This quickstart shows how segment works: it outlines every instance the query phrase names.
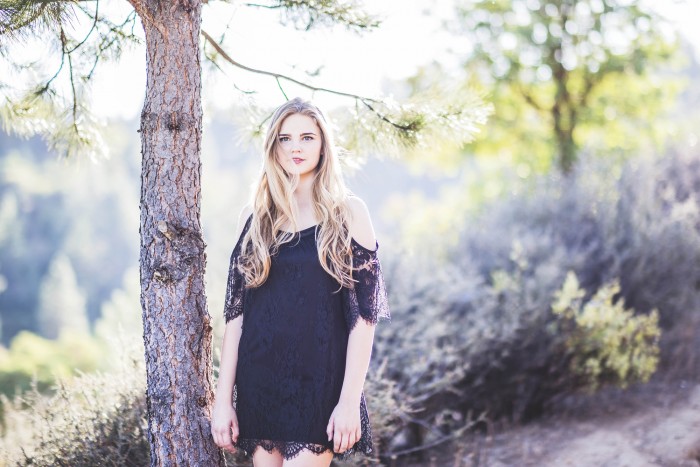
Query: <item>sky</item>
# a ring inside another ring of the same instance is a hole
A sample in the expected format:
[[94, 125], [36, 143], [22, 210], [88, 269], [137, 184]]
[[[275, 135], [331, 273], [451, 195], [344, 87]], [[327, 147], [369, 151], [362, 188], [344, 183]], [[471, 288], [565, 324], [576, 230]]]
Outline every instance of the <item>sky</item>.
[[[229, 20], [230, 24], [226, 37], [226, 50], [235, 60], [250, 67], [277, 72], [322, 86], [367, 96], [376, 96], [380, 93], [385, 79], [400, 79], [410, 76], [418, 66], [436, 58], [448, 62], [449, 49], [455, 49], [454, 38], [440, 28], [440, 19], [449, 14], [451, 2], [444, 0], [433, 1], [431, 17], [424, 15], [421, 2], [413, 0], [384, 0], [380, 2], [366, 2], [366, 10], [382, 19], [381, 28], [359, 35], [339, 27], [331, 28], [320, 26], [308, 32], [300, 32], [289, 26], [281, 26], [279, 11], [260, 8], [212, 3], [204, 7], [202, 29], [217, 39]], [[145, 85], [144, 50], [136, 50], [124, 56], [118, 65], [110, 64], [103, 68], [93, 87], [94, 101], [102, 116], [129, 118], [140, 113]], [[203, 97], [214, 96], [210, 101], [215, 107], [226, 108], [242, 95], [235, 91], [234, 85], [245, 90], [258, 89], [258, 100], [265, 105], [275, 106], [282, 103], [283, 97], [273, 78], [246, 72], [224, 63], [222, 72], [205, 74]], [[322, 105], [337, 105], [340, 99], [317, 92], [315, 99]], [[322, 66], [320, 75], [312, 80], [305, 75], [305, 71], [313, 71]], [[285, 92], [294, 94], [296, 87], [283, 81]], [[116, 96], [113, 89], [122, 89], [128, 92]]]
[[[469, 42], [453, 37], [444, 27], [441, 21], [452, 16], [453, 0], [384, 0], [365, 2], [365, 10], [383, 19], [379, 29], [359, 35], [339, 27], [319, 27], [304, 33], [280, 24], [280, 11], [246, 6], [241, 2], [226, 4], [212, 2], [204, 6], [202, 28], [217, 39], [230, 21], [225, 48], [234, 59], [250, 67], [282, 73], [321, 86], [370, 97], [384, 95], [386, 80], [401, 80], [414, 74], [419, 66], [437, 59], [449, 69], [458, 66], [457, 57], [469, 52]], [[93, 110], [102, 118], [134, 118], [141, 112], [145, 90], [145, 48], [139, 47], [124, 53], [119, 63], [101, 63], [91, 87]], [[204, 105], [225, 110], [243, 96], [235, 88], [258, 91], [257, 99], [262, 105], [275, 106], [283, 103], [283, 97], [273, 78], [247, 72], [223, 63], [223, 72], [205, 73], [203, 87]], [[700, 29], [696, 26], [700, 14], [700, 0], [648, 1], [676, 23], [679, 30], [694, 44], [700, 61]], [[319, 104], [326, 107], [347, 104], [348, 100], [318, 92], [314, 97]], [[111, 2], [106, 6], [115, 19], [125, 17], [131, 9], [127, 2]], [[290, 97], [303, 90], [283, 82], [283, 87]], [[321, 68], [321, 74], [310, 79], [304, 72]], [[135, 31], [143, 34], [139, 24]]]

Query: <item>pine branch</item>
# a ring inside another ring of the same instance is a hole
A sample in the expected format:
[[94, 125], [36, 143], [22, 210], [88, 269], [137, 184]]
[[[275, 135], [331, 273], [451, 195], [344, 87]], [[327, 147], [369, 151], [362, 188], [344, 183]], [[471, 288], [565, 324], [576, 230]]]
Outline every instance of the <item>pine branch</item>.
[[304, 82], [279, 73], [252, 68], [238, 62], [229, 56], [223, 49], [206, 31], [202, 30], [202, 34], [205, 38], [216, 50], [222, 58], [231, 64], [247, 71], [273, 77], [276, 81], [281, 91], [285, 98], [287, 97], [280, 83], [280, 79], [286, 80], [311, 90], [329, 93], [354, 99], [364, 105], [383, 121], [404, 132], [415, 132], [420, 130], [420, 127], [416, 121], [403, 124], [393, 121], [386, 115], [374, 108], [373, 104], [382, 104], [380, 100], [328, 88], [314, 86]]
[[[118, 58], [125, 43], [141, 41], [132, 32], [137, 17], [135, 12], [131, 12], [122, 23], [113, 23], [100, 15], [99, 0], [91, 2], [95, 7], [90, 8], [72, 0], [57, 1], [9, 2], [0, 0], [0, 17], [4, 19], [3, 30], [9, 32], [2, 39], [17, 39], [36, 32], [47, 21], [55, 21], [48, 25], [48, 30], [54, 33], [49, 39], [57, 41], [60, 55], [60, 63], [56, 71], [47, 79], [26, 89], [19, 89], [18, 84], [25, 80], [8, 78], [7, 85], [1, 84], [7, 90], [5, 106], [0, 111], [3, 115], [5, 129], [26, 136], [39, 133], [45, 137], [51, 148], [68, 157], [79, 154], [94, 158], [108, 153], [97, 130], [99, 125], [86, 102], [85, 87], [80, 85], [91, 79], [100, 61], [109, 58]], [[82, 13], [91, 20], [91, 27], [83, 36], [77, 39], [70, 37], [66, 29], [67, 22], [56, 18], [76, 18], [75, 13]], [[62, 94], [54, 88], [54, 82], [62, 73], [67, 73], [68, 86]], [[33, 68], [31, 64], [9, 62], [20, 72]]]
[[[288, 81], [315, 92], [323, 92], [353, 99], [356, 103], [354, 112], [346, 112], [350, 119], [343, 126], [351, 130], [345, 132], [344, 146], [369, 150], [376, 149], [384, 153], [398, 153], [408, 148], [416, 149], [424, 147], [425, 140], [431, 135], [442, 141], [457, 141], [459, 146], [473, 140], [475, 134], [479, 131], [476, 125], [485, 123], [487, 116], [492, 112], [492, 108], [484, 104], [483, 99], [470, 89], [448, 89], [449, 86], [441, 86], [441, 91], [434, 90], [417, 97], [411, 102], [399, 104], [388, 98], [378, 99], [323, 87], [316, 86], [280, 73], [253, 68], [242, 64], [232, 58], [212, 36], [203, 30], [201, 32], [207, 43], [211, 45], [219, 56], [233, 66], [254, 73], [274, 78], [286, 100], [287, 96], [281, 86], [281, 81]], [[253, 137], [258, 135], [262, 130], [264, 121], [252, 128]], [[215, 56], [206, 56], [211, 60], [215, 60]], [[368, 118], [367, 111], [373, 118]]]
[[377, 28], [381, 23], [379, 19], [362, 11], [360, 3], [354, 0], [275, 0], [270, 4], [252, 3], [245, 3], [246, 6], [282, 11], [284, 15], [284, 22], [290, 22], [298, 29], [307, 31], [317, 25], [328, 25], [343, 24], [350, 30], [361, 32]]
[[9, 41], [19, 41], [37, 33], [43, 29], [56, 31], [61, 27], [67, 26], [71, 20], [75, 18], [72, 7], [78, 0], [0, 0], [0, 40]]
[[[91, 79], [99, 61], [111, 54], [117, 58], [125, 41], [139, 42], [132, 32], [137, 17], [149, 22], [144, 0], [129, 0], [136, 9], [120, 24], [115, 24], [100, 16], [97, 0], [94, 9], [86, 8], [75, 0], [47, 1], [45, 9], [64, 7], [62, 11], [81, 12], [91, 20], [91, 26], [86, 34], [78, 39], [71, 38], [61, 23], [54, 23], [50, 29], [55, 32], [53, 39], [58, 41], [61, 59], [58, 69], [46, 82], [35, 85], [12, 100], [7, 92], [7, 103], [0, 110], [6, 127], [27, 135], [40, 133], [51, 139], [51, 145], [67, 154], [76, 154], [84, 151], [93, 155], [105, 154], [106, 150], [99, 140], [96, 122], [84, 100], [82, 83]], [[293, 83], [314, 92], [324, 92], [352, 99], [355, 103], [354, 109], [344, 110], [336, 121], [346, 123], [339, 141], [342, 146], [369, 152], [376, 150], [385, 154], [408, 148], [423, 148], [426, 141], [456, 141], [460, 144], [470, 141], [477, 131], [476, 124], [483, 123], [488, 112], [480, 98], [461, 89], [450, 89], [440, 86], [441, 94], [420, 96], [400, 104], [387, 97], [379, 99], [313, 85], [283, 74], [249, 67], [234, 60], [206, 31], [202, 31], [205, 58], [221, 69], [216, 61], [222, 58], [230, 64], [246, 71], [271, 77], [285, 96], [285, 83]], [[15, 26], [24, 25], [12, 34], [34, 28], [51, 15], [40, 8], [41, 0], [17, 2], [0, 3], [0, 14], [5, 18], [13, 17]], [[68, 72], [65, 100], [54, 88], [54, 81], [62, 73]], [[320, 10], [330, 6], [330, 2], [286, 2], [286, 6], [310, 5]], [[2, 90], [25, 81], [8, 79], [8, 83], [0, 83]], [[27, 64], [15, 64], [20, 71], [27, 68]], [[256, 127], [259, 132], [268, 116]], [[206, 50], [209, 45], [214, 49], [211, 54]], [[249, 91], [240, 91], [249, 98]]]

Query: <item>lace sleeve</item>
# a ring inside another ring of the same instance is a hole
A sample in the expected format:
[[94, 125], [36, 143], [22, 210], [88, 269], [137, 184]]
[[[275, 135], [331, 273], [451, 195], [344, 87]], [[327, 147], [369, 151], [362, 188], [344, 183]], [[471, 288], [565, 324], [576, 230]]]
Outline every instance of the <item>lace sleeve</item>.
[[350, 332], [357, 322], [357, 318], [360, 317], [370, 324], [377, 324], [380, 319], [391, 320], [385, 283], [381, 266], [378, 255], [379, 244], [375, 241], [375, 250], [369, 250], [351, 238], [351, 243], [353, 258], [353, 279], [357, 281], [352, 289], [344, 288], [346, 308], [346, 319]]
[[242, 314], [244, 309], [245, 283], [244, 277], [238, 268], [238, 263], [240, 256], [243, 238], [247, 231], [252, 217], [252, 213], [248, 218], [233, 250], [230, 261], [225, 299], [224, 316], [226, 323]]

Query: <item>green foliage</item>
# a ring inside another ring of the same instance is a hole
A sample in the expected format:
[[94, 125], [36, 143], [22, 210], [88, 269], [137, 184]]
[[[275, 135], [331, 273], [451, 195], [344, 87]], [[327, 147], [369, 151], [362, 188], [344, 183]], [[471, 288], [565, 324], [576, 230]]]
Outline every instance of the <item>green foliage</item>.
[[50, 340], [27, 331], [22, 331], [14, 337], [8, 349], [2, 348], [0, 354], [0, 393], [9, 395], [29, 389], [34, 379], [38, 390], [45, 391], [60, 378], [67, 379], [73, 377], [76, 369], [85, 372], [91, 372], [104, 367], [103, 362], [105, 356], [100, 345], [94, 338], [87, 334], [74, 331], [70, 329], [64, 329], [57, 340]]
[[471, 81], [489, 91], [496, 110], [487, 134], [474, 146], [477, 153], [512, 153], [516, 162], [529, 165], [531, 171], [540, 172], [556, 163], [563, 172], [569, 173], [581, 148], [590, 148], [600, 155], [612, 154], [628, 157], [653, 144], [657, 145], [672, 131], [656, 122], [663, 120], [681, 86], [681, 80], [669, 75], [668, 70], [681, 64], [678, 39], [671, 26], [651, 8], [637, 2], [584, 0], [573, 2], [567, 0], [525, 1], [465, 0], [458, 3], [460, 20], [454, 32], [468, 36], [473, 44], [473, 53], [465, 59], [465, 68]]
[[59, 380], [55, 388], [55, 394], [48, 396], [41, 394], [36, 388], [10, 399], [0, 394], [0, 401], [5, 409], [0, 444], [0, 465], [64, 466], [89, 467], [101, 465], [130, 466], [149, 466], [150, 449], [147, 440], [147, 431], [145, 389], [145, 371], [141, 356], [133, 355], [122, 359], [123, 366], [109, 373], [82, 374], [70, 381]]
[[[92, 106], [89, 100], [89, 84], [99, 61], [119, 59], [123, 49], [140, 41], [133, 33], [137, 15], [133, 12], [122, 22], [114, 22], [100, 12], [98, 4], [89, 5], [73, 0], [2, 0], [0, 4], [0, 56], [5, 59], [6, 71], [0, 75], [0, 119], [6, 132], [12, 132], [24, 137], [40, 135], [45, 139], [50, 149], [65, 157], [86, 156], [94, 160], [108, 155], [109, 148], [104, 142], [103, 125], [92, 111]], [[58, 64], [50, 71], [41, 63], [27, 59], [25, 54], [12, 53], [11, 46], [20, 41], [27, 46], [59, 54]]]
[[564, 321], [565, 342], [567, 349], [571, 354], [571, 371], [583, 378], [585, 387], [592, 393], [602, 384], [609, 383], [624, 387], [633, 382], [647, 382], [656, 369], [659, 358], [659, 350], [658, 343], [661, 332], [658, 326], [658, 310], [654, 309], [649, 315], [634, 315], [632, 310], [626, 310], [622, 299], [613, 300], [620, 290], [619, 281], [616, 280], [600, 288], [591, 299], [582, 306], [581, 303], [586, 291], [579, 288], [579, 283], [574, 272], [570, 270], [561, 289], [555, 293], [555, 301], [552, 305], [552, 311]]
[[357, 100], [355, 106], [338, 114], [337, 123], [344, 130], [337, 133], [339, 144], [359, 156], [358, 160], [366, 159], [367, 155], [378, 153], [395, 157], [409, 152], [413, 154], [431, 154], [439, 146], [448, 146], [453, 149], [461, 149], [464, 145], [473, 141], [481, 125], [485, 124], [493, 109], [491, 105], [484, 102], [482, 95], [470, 86], [453, 86], [441, 83], [400, 102], [387, 98], [380, 101]]
[[28, 390], [33, 384], [40, 392], [48, 392], [58, 379], [68, 380], [78, 372], [90, 373], [99, 370], [107, 370], [121, 367], [121, 362], [115, 357], [127, 351], [135, 355], [143, 355], [142, 329], [139, 298], [140, 290], [137, 267], [125, 272], [123, 288], [114, 290], [109, 300], [102, 304], [102, 317], [95, 322], [95, 337], [71, 325], [64, 326], [54, 341], [25, 330], [18, 333], [11, 342], [9, 348], [0, 347], [0, 393], [10, 395]]
[[[345, 95], [354, 100], [354, 105], [329, 112], [335, 131], [337, 145], [341, 148], [340, 160], [346, 173], [351, 173], [365, 163], [369, 156], [400, 157], [408, 154], [423, 158], [428, 154], [433, 158], [437, 149], [454, 151], [473, 141], [493, 110], [492, 106], [484, 102], [483, 95], [470, 86], [439, 83], [427, 89], [423, 89], [409, 98], [398, 101], [389, 97], [375, 99], [352, 95]], [[255, 146], [260, 150], [266, 128], [265, 124], [272, 114], [273, 109], [259, 107], [253, 100], [247, 100], [244, 112], [239, 112], [238, 123], [242, 128], [238, 136], [238, 144]], [[311, 86], [312, 90], [319, 91], [325, 90]]]
[[67, 158], [86, 157], [94, 161], [107, 155], [109, 150], [102, 136], [103, 125], [90, 110], [88, 102], [80, 95], [68, 96], [53, 90], [46, 85], [40, 84], [34, 88], [17, 92], [11, 96], [7, 94], [0, 105], [0, 120], [2, 121], [3, 131], [27, 138], [36, 135], [41, 135], [50, 150]]
[[42, 29], [58, 30], [64, 26], [68, 26], [74, 15], [71, 5], [72, 1], [58, 0], [51, 1], [47, 0], [38, 1], [26, 0], [1, 0], [0, 5], [0, 38], [5, 40], [10, 39], [17, 40], [24, 39], [28, 36]]

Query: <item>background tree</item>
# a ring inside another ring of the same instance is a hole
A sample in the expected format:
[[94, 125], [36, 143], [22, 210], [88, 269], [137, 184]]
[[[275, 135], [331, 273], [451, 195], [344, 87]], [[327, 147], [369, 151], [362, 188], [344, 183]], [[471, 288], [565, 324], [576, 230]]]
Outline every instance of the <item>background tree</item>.
[[453, 28], [473, 42], [473, 52], [464, 64], [470, 79], [488, 88], [496, 110], [488, 128], [489, 133], [476, 144], [488, 152], [507, 151], [532, 168], [546, 170], [553, 161], [563, 173], [569, 173], [575, 164], [577, 150], [586, 145], [600, 152], [626, 155], [646, 144], [658, 142], [664, 131], [656, 119], [672, 102], [679, 85], [667, 76], [656, 76], [659, 67], [669, 67], [677, 57], [677, 40], [671, 26], [656, 12], [642, 3], [616, 0], [465, 0], [458, 2], [459, 23]]
[[[206, 258], [200, 220], [201, 192], [201, 165], [200, 158], [202, 126], [200, 35], [203, 1], [181, 0], [166, 3], [154, 0], [129, 0], [134, 9], [124, 20], [114, 22], [100, 12], [101, 2], [35, 1], [4, 1], [0, 6], [0, 31], [3, 39], [0, 52], [17, 73], [41, 65], [14, 62], [7, 46], [10, 40], [40, 37], [57, 49], [61, 60], [55, 71], [31, 82], [29, 89], [17, 89], [7, 77], [0, 85], [7, 100], [1, 111], [5, 128], [24, 135], [43, 134], [51, 147], [68, 156], [97, 157], [105, 152], [95, 120], [89, 109], [88, 84], [100, 60], [118, 58], [124, 46], [140, 42], [133, 29], [140, 19], [145, 35], [147, 82], [140, 127], [142, 148], [140, 248], [140, 281], [147, 382], [148, 435], [152, 465], [223, 465], [223, 455], [211, 440], [209, 422], [213, 396], [211, 357], [212, 326], [206, 303], [203, 278]], [[372, 135], [363, 140], [376, 144], [389, 143], [397, 147], [421, 144], [421, 134], [453, 130], [455, 139], [470, 141], [475, 122], [483, 121], [485, 113], [477, 104], [465, 110], [454, 97], [444, 109], [411, 101], [402, 105], [387, 100], [340, 93], [356, 102], [354, 115], [360, 129], [356, 134]], [[283, 11], [284, 19], [305, 30], [317, 24], [340, 24], [359, 30], [374, 28], [379, 22], [359, 11], [355, 2], [279, 0], [260, 6]], [[302, 82], [278, 73], [248, 68], [233, 60], [210, 34], [202, 35], [215, 48], [215, 54], [205, 55], [215, 61], [222, 56], [231, 64], [274, 77], [283, 93], [282, 81]], [[68, 26], [90, 24], [75, 37]], [[315, 91], [339, 92], [307, 85]], [[371, 114], [375, 125], [370, 125], [365, 115]], [[61, 93], [60, 81], [69, 92]]]
[[42, 336], [51, 339], [57, 339], [62, 330], [69, 329], [88, 334], [89, 330], [86, 309], [86, 298], [84, 292], [78, 287], [75, 272], [69, 259], [64, 253], [58, 253], [51, 262], [47, 273], [40, 287], [39, 306], [37, 319]]

